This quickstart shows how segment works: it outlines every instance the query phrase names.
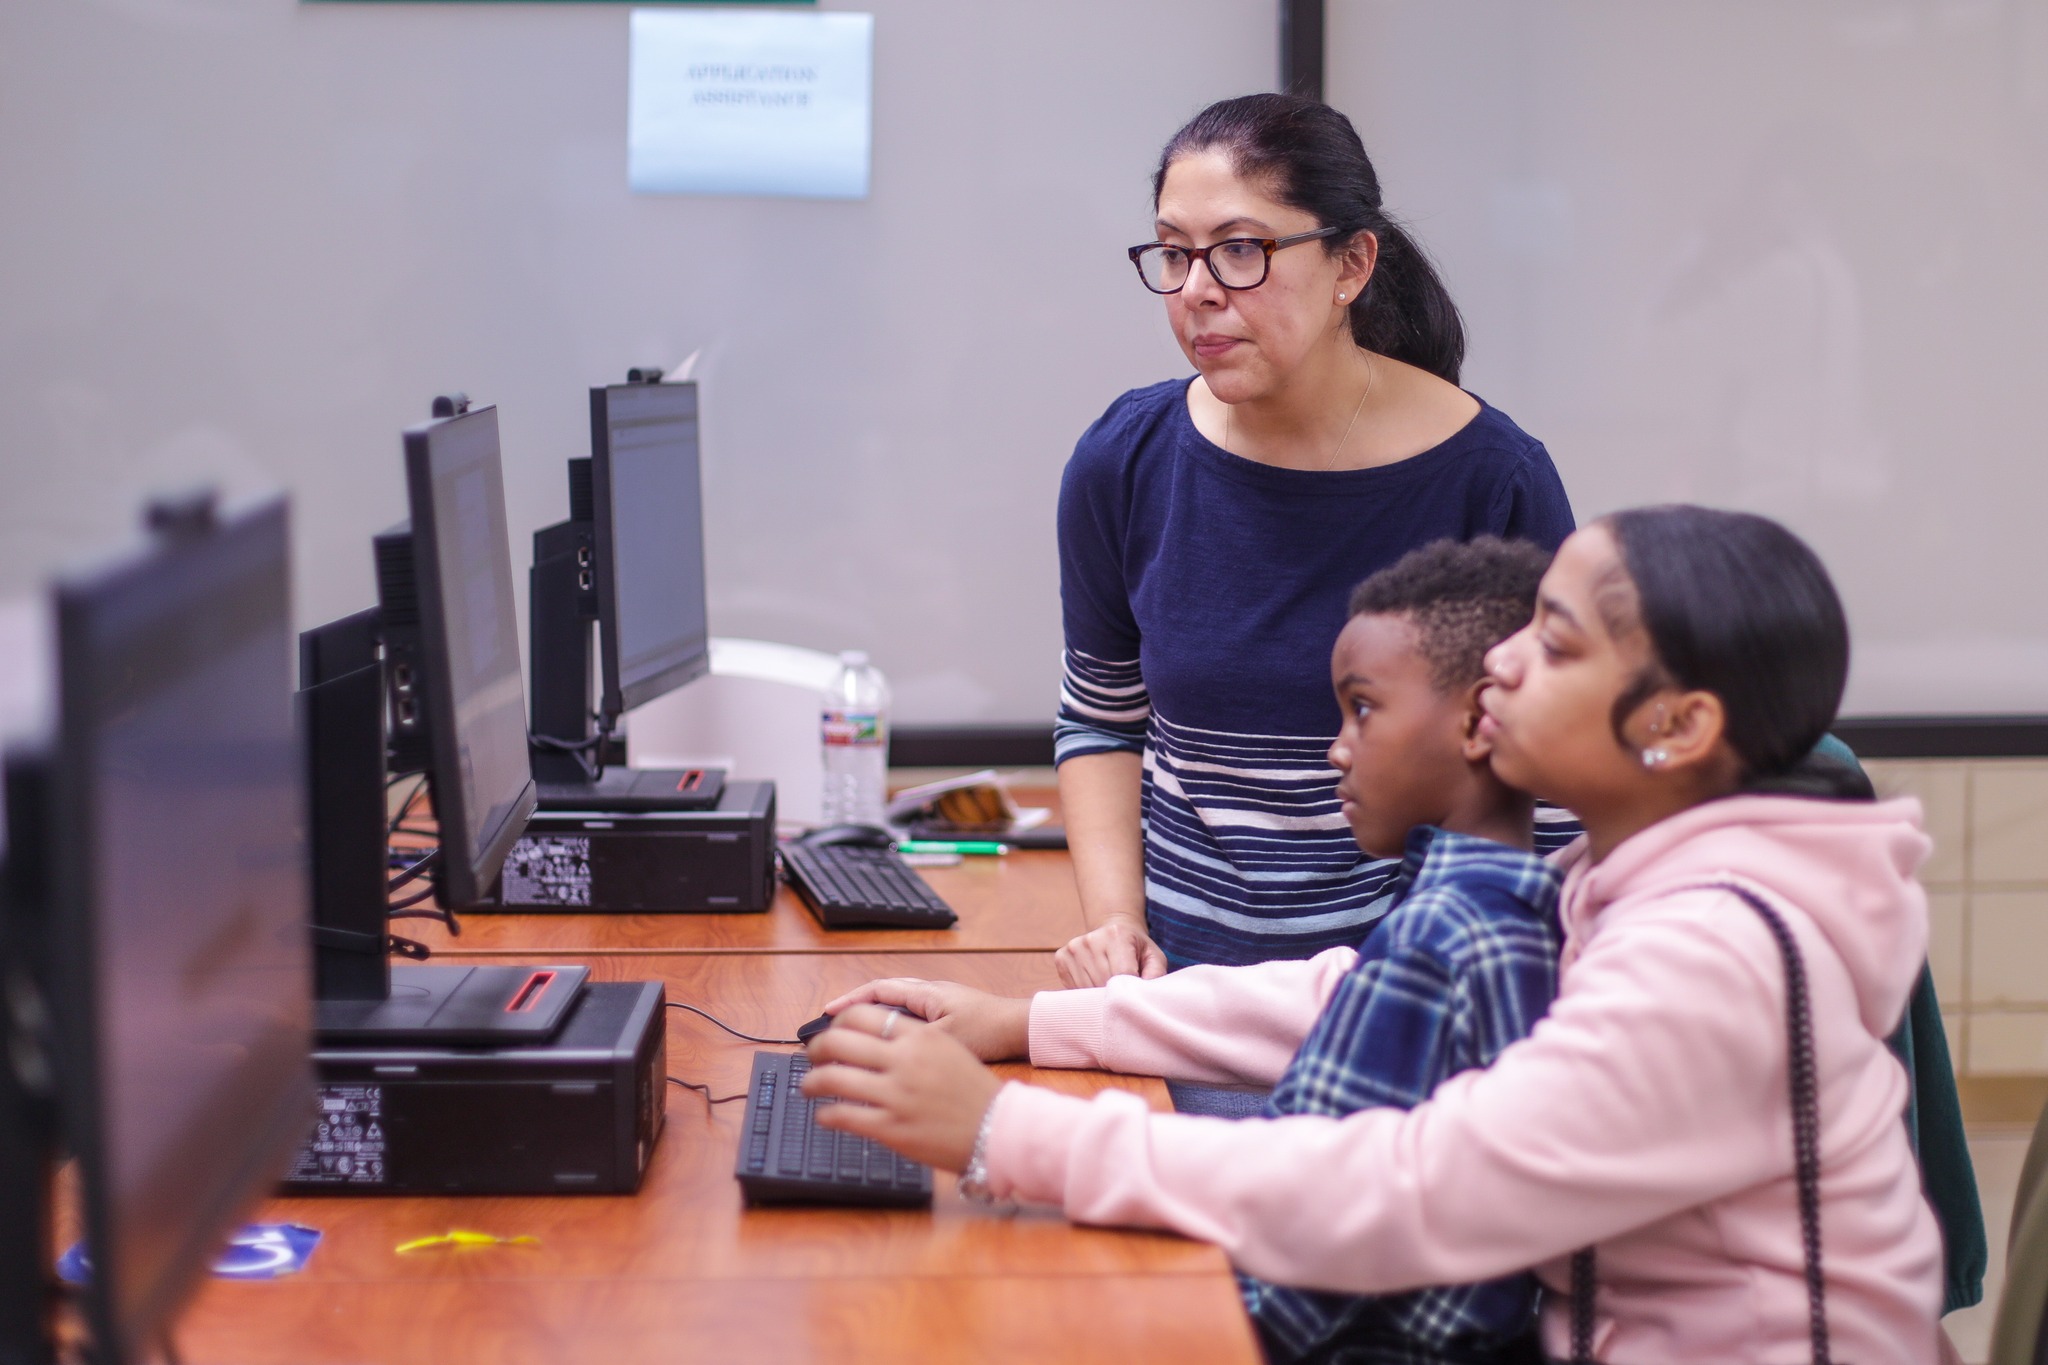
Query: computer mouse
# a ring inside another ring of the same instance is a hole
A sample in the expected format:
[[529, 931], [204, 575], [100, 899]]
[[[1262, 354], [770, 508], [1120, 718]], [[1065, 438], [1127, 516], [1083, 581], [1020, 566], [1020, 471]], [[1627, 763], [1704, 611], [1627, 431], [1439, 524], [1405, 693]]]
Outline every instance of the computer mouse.
[[[830, 1014], [823, 1014], [801, 1025], [796, 1031], [796, 1036], [799, 1042], [806, 1044], [815, 1036], [833, 1025], [836, 1017]], [[883, 1005], [879, 1007], [914, 1018], [910, 1011], [899, 1006]]]
[[795, 842], [808, 847], [847, 845], [859, 847], [890, 847], [896, 839], [890, 830], [877, 826], [857, 823], [843, 823], [818, 828], [799, 837]]

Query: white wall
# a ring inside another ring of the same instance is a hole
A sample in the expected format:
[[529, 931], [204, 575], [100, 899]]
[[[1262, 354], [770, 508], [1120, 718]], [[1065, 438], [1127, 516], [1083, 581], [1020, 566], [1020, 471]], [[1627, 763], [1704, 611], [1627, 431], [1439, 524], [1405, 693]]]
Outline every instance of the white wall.
[[[0, 4], [0, 595], [124, 527], [143, 488], [211, 474], [297, 494], [299, 617], [312, 623], [371, 601], [368, 535], [403, 514], [397, 434], [444, 387], [502, 404], [514, 546], [564, 510], [562, 460], [586, 447], [584, 387], [703, 349], [713, 630], [720, 634], [872, 649], [897, 685], [903, 721], [1044, 720], [1052, 707], [1058, 640], [1052, 497], [1072, 439], [1118, 391], [1186, 368], [1120, 251], [1147, 233], [1146, 175], [1163, 138], [1206, 100], [1271, 85], [1277, 37], [1270, 0], [1037, 0], [1020, 6], [877, 0], [875, 192], [863, 203], [636, 197], [625, 191], [626, 8], [602, 5], [301, 4], [288, 0], [7, 0]], [[1475, 335], [1469, 382], [1550, 444], [1582, 516], [1653, 498], [1700, 498], [1781, 515], [1818, 544], [1845, 587], [1859, 636], [1851, 711], [2048, 710], [2048, 481], [2035, 412], [2048, 281], [2048, 0], [1331, 0], [1331, 98], [1359, 121], [1390, 193], [1442, 261]]]
[[1622, 0], [1331, 0], [1329, 97], [1358, 122], [1396, 210], [1407, 214], [1442, 264], [1475, 336], [1467, 382], [1549, 443], [1581, 519], [1621, 506], [1679, 498], [1742, 507], [1783, 518], [1817, 545], [1848, 598], [1857, 648], [1849, 712], [2048, 711], [2048, 470], [2040, 402], [2048, 328], [2048, 4], [2040, 0], [1724, 0], [1669, 5]]
[[8, 0], [0, 6], [0, 594], [34, 584], [49, 566], [124, 529], [144, 488], [204, 476], [290, 487], [297, 501], [297, 613], [308, 624], [373, 601], [368, 536], [404, 514], [398, 435], [443, 388], [501, 404], [515, 562], [526, 563], [528, 532], [566, 513], [563, 459], [587, 451], [587, 386], [702, 349], [712, 629], [829, 649], [866, 645], [895, 681], [903, 721], [1048, 718], [1055, 701], [1059, 639], [1052, 501], [1073, 439], [1117, 392], [1185, 369], [1121, 249], [1149, 235], [1148, 174], [1161, 142], [1208, 99], [1270, 86], [1276, 62], [1275, 10], [1263, 0], [1035, 0], [1022, 6], [871, 0], [877, 22], [873, 196], [859, 203], [632, 196], [625, 183], [626, 6], [298, 4], [290, 0]]

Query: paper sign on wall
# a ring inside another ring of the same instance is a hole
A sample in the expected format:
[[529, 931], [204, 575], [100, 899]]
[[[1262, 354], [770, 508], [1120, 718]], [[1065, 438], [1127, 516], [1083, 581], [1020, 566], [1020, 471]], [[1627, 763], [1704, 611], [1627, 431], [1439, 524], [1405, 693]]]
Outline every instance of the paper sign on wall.
[[872, 15], [860, 13], [763, 13], [644, 10], [632, 12], [628, 142], [630, 187], [639, 192], [863, 198], [868, 194], [871, 139]]

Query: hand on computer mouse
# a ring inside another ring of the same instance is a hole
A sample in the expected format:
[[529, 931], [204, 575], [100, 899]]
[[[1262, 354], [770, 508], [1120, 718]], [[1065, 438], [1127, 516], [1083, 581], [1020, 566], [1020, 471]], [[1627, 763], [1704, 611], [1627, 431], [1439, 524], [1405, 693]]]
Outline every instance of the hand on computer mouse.
[[[835, 1021], [836, 1010], [828, 1008], [827, 1011], [799, 1026], [796, 1030], [796, 1038], [799, 1043], [808, 1044], [813, 1037], [831, 1027]], [[917, 1017], [908, 1009], [893, 1005], [889, 1007], [896, 1013], [911, 1017]]]
[[953, 1172], [963, 1168], [971, 1155], [980, 1123], [1003, 1083], [957, 1040], [940, 1029], [911, 1019], [894, 1019], [885, 1011], [866, 1004], [852, 1006], [809, 1046], [812, 1069], [802, 1084], [806, 1096], [857, 1101], [818, 1107], [816, 1121], [822, 1126], [876, 1139], [901, 1154]]
[[1029, 998], [1006, 998], [954, 983], [908, 978], [874, 980], [836, 999], [825, 1008], [832, 1016], [856, 1004], [875, 1004], [898, 1007], [956, 1037], [981, 1060], [992, 1061], [1028, 1057]]

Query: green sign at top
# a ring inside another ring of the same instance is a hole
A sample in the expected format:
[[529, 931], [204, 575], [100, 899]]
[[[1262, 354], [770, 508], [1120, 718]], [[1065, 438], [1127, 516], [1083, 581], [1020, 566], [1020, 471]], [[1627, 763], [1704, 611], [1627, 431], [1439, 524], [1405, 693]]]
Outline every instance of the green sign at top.
[[[750, 5], [799, 7], [816, 5], [817, 0], [655, 0], [661, 5]], [[304, 3], [501, 3], [505, 0], [300, 0]], [[518, 3], [633, 4], [644, 4], [647, 0], [513, 0]]]

